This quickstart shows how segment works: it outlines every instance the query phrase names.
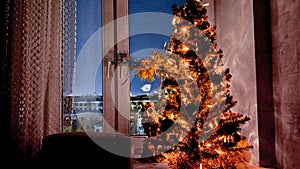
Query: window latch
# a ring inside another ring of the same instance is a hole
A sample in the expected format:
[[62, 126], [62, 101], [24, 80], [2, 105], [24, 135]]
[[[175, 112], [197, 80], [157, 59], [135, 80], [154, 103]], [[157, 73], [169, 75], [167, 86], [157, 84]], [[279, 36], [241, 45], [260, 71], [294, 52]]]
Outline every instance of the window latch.
[[114, 58], [112, 62], [111, 60], [111, 64], [114, 65], [114, 64], [117, 65], [119, 63], [123, 62], [126, 57], [127, 57], [127, 53], [120, 53], [115, 50], [114, 53]]

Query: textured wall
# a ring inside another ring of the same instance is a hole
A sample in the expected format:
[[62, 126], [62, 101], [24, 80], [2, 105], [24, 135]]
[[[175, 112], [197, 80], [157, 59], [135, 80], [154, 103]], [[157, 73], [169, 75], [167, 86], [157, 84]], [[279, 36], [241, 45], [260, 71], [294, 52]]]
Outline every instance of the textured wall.
[[250, 117], [251, 119], [249, 122], [242, 126], [242, 134], [246, 136], [248, 140], [255, 147], [252, 150], [252, 162], [254, 165], [258, 165], [259, 157], [258, 135], [257, 118], [257, 108], [256, 85], [255, 57], [254, 42], [253, 10], [253, 4], [251, 0], [217, 0], [209, 2], [212, 6], [207, 10], [214, 8], [214, 15], [210, 14], [211, 11], [207, 14], [212, 16], [211, 20], [214, 20], [215, 24], [217, 27], [218, 47], [224, 51], [224, 63], [226, 67], [230, 68], [232, 76], [230, 89], [233, 96], [238, 102], [236, 106], [232, 108], [232, 110]]
[[300, 9], [299, 11], [300, 1], [294, 0], [271, 0], [272, 24], [272, 34], [273, 66], [274, 91], [275, 111], [276, 137], [276, 154], [279, 169], [299, 168], [300, 164], [300, 119], [300, 28]]

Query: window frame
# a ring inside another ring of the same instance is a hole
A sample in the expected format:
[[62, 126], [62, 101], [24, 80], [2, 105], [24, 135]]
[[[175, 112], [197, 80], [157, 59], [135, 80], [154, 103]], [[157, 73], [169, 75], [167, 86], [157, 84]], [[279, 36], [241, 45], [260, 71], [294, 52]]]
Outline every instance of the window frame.
[[[118, 132], [130, 136], [130, 96], [129, 92], [130, 88], [129, 74], [127, 73], [129, 70], [127, 66], [123, 66], [115, 62], [121, 52], [122, 53], [129, 54], [129, 30], [128, 13], [128, 0], [116, 1], [118, 0], [102, 0], [102, 35], [102, 46], [103, 52], [102, 54], [103, 58], [102, 62], [103, 64], [102, 69], [103, 75], [102, 79], [103, 89], [103, 132]], [[120, 82], [121, 80], [126, 82], [121, 84]], [[127, 37], [126, 39], [122, 39], [123, 37]], [[120, 23], [120, 18], [122, 18]], [[119, 24], [122, 22], [122, 25]]]

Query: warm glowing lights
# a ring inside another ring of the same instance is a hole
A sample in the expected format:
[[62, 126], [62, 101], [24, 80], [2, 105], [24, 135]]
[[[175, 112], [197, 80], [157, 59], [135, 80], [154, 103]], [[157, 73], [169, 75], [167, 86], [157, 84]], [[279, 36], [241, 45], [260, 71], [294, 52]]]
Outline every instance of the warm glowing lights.
[[184, 66], [188, 67], [190, 64], [188, 62], [184, 62]]
[[218, 154], [222, 154], [223, 152], [221, 150], [215, 149], [215, 150]]
[[[153, 137], [154, 144], [149, 145], [148, 149], [155, 149], [159, 151], [166, 148], [166, 144], [173, 144], [175, 138], [180, 143], [170, 147], [169, 151], [163, 154], [163, 159], [159, 158], [155, 159], [159, 162], [163, 161], [167, 162], [170, 169], [177, 169], [187, 165], [192, 166], [188, 168], [198, 169], [200, 163], [200, 169], [209, 168], [227, 168], [236, 164], [246, 162], [244, 156], [244, 150], [249, 147], [247, 141], [243, 137], [239, 131], [241, 129], [239, 125], [247, 121], [247, 118], [231, 111], [230, 108], [236, 103], [229, 92], [229, 87], [228, 83], [231, 76], [222, 66], [221, 59], [222, 51], [216, 49], [214, 28], [210, 26], [207, 19], [205, 7], [209, 5], [208, 3], [203, 4], [201, 0], [190, 0], [183, 6], [175, 6], [172, 8], [174, 15], [172, 22], [174, 29], [171, 39], [170, 44], [165, 43], [163, 47], [168, 52], [154, 55], [151, 59], [140, 61], [137, 69], [138, 75], [145, 79], [152, 80], [155, 74], [161, 78], [161, 88], [163, 96], [158, 104], [146, 109], [146, 113], [150, 119], [147, 134], [150, 136], [155, 136], [160, 134], [167, 129], [171, 131], [164, 140], [159, 140]], [[195, 26], [200, 29], [205, 36], [197, 36], [200, 34], [192, 34], [192, 25], [185, 24], [184, 20], [190, 21]], [[205, 45], [201, 42], [212, 42], [210, 50], [202, 50]], [[211, 75], [215, 75], [220, 78], [220, 82], [213, 81]], [[167, 128], [171, 125], [176, 126], [173, 128]], [[202, 133], [206, 138], [202, 139]], [[162, 107], [162, 111], [158, 106], [157, 105]], [[191, 120], [193, 120], [192, 125], [191, 129]]]
[[182, 32], [187, 32], [188, 28], [187, 27], [183, 27], [181, 28]]
[[183, 139], [183, 137], [181, 135], [178, 140], [178, 141], [182, 141]]
[[206, 143], [205, 146], [207, 147], [211, 147], [212, 146], [211, 143]]
[[209, 126], [212, 130], [214, 127], [213, 123], [209, 123]]
[[221, 114], [221, 119], [224, 120], [226, 119], [226, 116], [222, 115]]
[[222, 136], [220, 137], [219, 138], [220, 141], [224, 139], [224, 136]]
[[188, 46], [184, 45], [182, 45], [182, 51], [183, 53], [187, 53], [190, 49]]
[[205, 7], [209, 6], [209, 3], [206, 3], [202, 5]]
[[175, 116], [176, 115], [172, 114], [170, 115], [170, 119], [172, 119], [173, 120]]

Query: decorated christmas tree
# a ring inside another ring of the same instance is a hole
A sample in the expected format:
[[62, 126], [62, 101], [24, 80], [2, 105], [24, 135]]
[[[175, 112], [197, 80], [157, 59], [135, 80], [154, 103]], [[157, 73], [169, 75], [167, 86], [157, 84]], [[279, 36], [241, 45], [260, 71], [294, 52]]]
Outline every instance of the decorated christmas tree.
[[156, 51], [147, 59], [140, 60], [136, 69], [137, 75], [144, 80], [153, 81], [155, 77], [159, 77], [161, 81], [160, 92], [161, 96], [156, 104], [150, 103], [144, 104], [143, 119], [143, 126], [148, 137], [144, 144], [145, 147], [143, 157], [159, 162], [167, 162], [169, 167], [173, 169], [226, 168], [235, 168], [238, 164], [249, 162], [248, 153], [252, 147], [241, 133], [241, 125], [247, 122], [250, 118], [239, 113], [233, 112], [231, 109], [237, 102], [230, 93], [229, 89], [231, 76], [229, 68], [225, 68], [222, 62], [223, 54], [222, 50], [217, 49], [215, 27], [209, 24], [205, 4], [198, 0], [187, 0], [183, 6], [172, 5], [172, 9], [174, 16], [172, 22], [174, 28], [168, 44], [165, 51]]

